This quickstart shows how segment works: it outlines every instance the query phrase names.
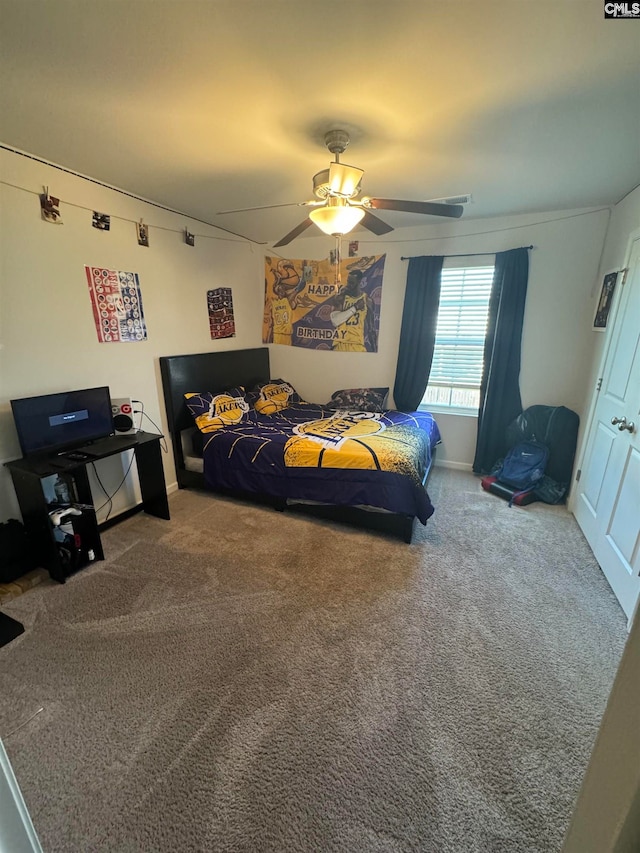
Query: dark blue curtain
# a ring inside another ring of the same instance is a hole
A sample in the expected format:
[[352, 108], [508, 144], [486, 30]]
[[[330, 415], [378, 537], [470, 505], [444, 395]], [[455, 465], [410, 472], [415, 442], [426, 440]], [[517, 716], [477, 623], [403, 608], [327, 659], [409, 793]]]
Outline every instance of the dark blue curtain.
[[423, 398], [427, 385], [432, 363], [439, 306], [442, 267], [444, 258], [440, 256], [423, 256], [410, 259], [408, 269], [395, 383], [393, 392], [396, 408], [402, 411], [415, 411]]
[[476, 451], [473, 466], [473, 472], [485, 474], [489, 472], [497, 460], [506, 454], [506, 428], [522, 411], [519, 383], [521, 356], [521, 342], [528, 277], [529, 258], [527, 248], [520, 248], [497, 254], [492, 289], [489, 306], [489, 318], [484, 350], [484, 366], [481, 384]]

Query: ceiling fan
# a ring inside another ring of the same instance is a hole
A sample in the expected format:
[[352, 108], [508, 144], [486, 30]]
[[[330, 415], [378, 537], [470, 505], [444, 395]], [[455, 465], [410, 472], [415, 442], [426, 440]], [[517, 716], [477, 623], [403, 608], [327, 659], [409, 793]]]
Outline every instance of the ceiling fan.
[[[325, 133], [325, 143], [335, 159], [330, 164], [329, 168], [318, 172], [313, 178], [313, 192], [317, 199], [293, 204], [313, 208], [307, 218], [275, 244], [274, 248], [287, 245], [314, 223], [327, 234], [338, 236], [348, 233], [359, 223], [376, 235], [385, 234], [395, 230], [370, 211], [375, 210], [388, 210], [457, 218], [461, 217], [463, 210], [462, 204], [471, 200], [469, 195], [453, 198], [422, 201], [360, 197], [363, 170], [340, 162], [340, 156], [348, 146], [350, 139], [346, 130], [334, 129]], [[223, 211], [218, 213], [223, 214], [288, 206], [292, 204], [279, 204]]]

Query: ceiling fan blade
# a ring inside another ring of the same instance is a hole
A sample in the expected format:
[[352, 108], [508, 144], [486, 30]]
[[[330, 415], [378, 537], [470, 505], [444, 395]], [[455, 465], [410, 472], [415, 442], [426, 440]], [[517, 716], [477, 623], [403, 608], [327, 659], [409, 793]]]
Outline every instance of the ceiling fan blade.
[[388, 233], [394, 230], [393, 228], [365, 208], [363, 208], [365, 212], [364, 218], [362, 219], [360, 224], [376, 235], [380, 235]]
[[468, 193], [460, 195], [453, 196], [434, 198], [425, 200], [425, 201], [443, 203], [454, 205], [464, 205], [472, 202], [472, 194]]
[[312, 220], [308, 217], [278, 242], [274, 244], [274, 248], [286, 245], [301, 234], [309, 227], [312, 225]]
[[366, 200], [366, 205], [374, 209], [378, 209], [399, 211], [455, 218], [459, 218], [463, 214], [463, 209], [462, 205], [455, 205], [439, 203], [392, 199], [371, 198]]

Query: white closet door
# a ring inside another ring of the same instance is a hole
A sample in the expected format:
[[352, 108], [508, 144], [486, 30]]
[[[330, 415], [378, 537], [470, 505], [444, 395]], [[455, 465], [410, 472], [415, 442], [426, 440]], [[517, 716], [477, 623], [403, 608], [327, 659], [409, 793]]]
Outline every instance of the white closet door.
[[602, 384], [588, 436], [575, 505], [575, 515], [607, 579], [627, 616], [631, 619], [640, 593], [640, 270], [640, 238], [634, 241], [625, 284], [620, 295], [610, 344], [604, 366]]

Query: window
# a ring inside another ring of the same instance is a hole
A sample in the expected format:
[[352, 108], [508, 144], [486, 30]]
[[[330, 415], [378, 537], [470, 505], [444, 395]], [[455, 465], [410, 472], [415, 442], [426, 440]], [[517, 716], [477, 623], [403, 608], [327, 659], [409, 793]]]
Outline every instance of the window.
[[429, 382], [421, 404], [431, 409], [476, 413], [479, 407], [480, 385], [482, 375], [484, 343], [487, 329], [489, 301], [495, 266], [444, 267], [442, 271], [439, 310], [433, 359]]

